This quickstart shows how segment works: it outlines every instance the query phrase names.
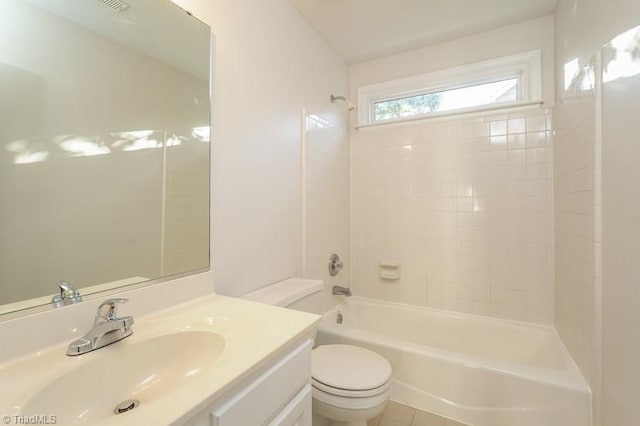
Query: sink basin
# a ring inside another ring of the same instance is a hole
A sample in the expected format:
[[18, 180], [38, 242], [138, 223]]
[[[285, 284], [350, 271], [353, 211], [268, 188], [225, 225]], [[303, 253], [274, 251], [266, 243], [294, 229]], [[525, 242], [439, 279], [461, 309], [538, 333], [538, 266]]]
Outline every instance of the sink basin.
[[[140, 405], [134, 410], [144, 410], [145, 404], [166, 396], [180, 387], [190, 383], [210, 369], [223, 352], [225, 341], [221, 335], [208, 331], [182, 331], [137, 341], [126, 339], [82, 356], [65, 374], [50, 382], [29, 399], [21, 411], [24, 416], [56, 413], [58, 424], [90, 424], [109, 418], [115, 419], [114, 409], [125, 400], [138, 400]], [[117, 416], [127, 416], [126, 412]]]

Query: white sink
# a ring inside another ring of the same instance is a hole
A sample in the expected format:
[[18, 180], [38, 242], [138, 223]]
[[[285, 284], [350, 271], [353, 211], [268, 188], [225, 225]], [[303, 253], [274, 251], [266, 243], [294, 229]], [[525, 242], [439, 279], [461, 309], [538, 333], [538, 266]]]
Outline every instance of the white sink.
[[[217, 333], [206, 331], [182, 331], [138, 341], [125, 339], [82, 356], [84, 360], [41, 389], [23, 406], [21, 414], [27, 416], [48, 413], [56, 413], [58, 424], [91, 424], [110, 417], [114, 419], [116, 406], [124, 401], [133, 400], [139, 401], [139, 406], [133, 410], [141, 410], [147, 404], [161, 398], [198, 378], [214, 366], [214, 362], [220, 357], [225, 346], [225, 339]], [[130, 412], [125, 412], [117, 416], [127, 416]]]

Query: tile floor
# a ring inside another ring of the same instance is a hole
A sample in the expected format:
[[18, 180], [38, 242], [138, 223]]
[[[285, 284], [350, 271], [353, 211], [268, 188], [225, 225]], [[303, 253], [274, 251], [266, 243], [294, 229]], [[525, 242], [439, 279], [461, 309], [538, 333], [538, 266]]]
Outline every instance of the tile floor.
[[391, 401], [382, 415], [368, 421], [367, 426], [469, 426], [431, 413], [423, 411], [392, 401]]

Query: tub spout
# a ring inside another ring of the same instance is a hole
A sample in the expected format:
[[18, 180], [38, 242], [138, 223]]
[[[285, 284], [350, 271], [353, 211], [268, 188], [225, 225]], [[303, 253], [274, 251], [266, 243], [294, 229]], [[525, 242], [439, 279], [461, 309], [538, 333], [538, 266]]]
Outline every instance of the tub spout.
[[340, 286], [335, 285], [332, 289], [332, 294], [335, 295], [342, 295], [351, 296], [352, 294], [350, 288], [348, 288]]

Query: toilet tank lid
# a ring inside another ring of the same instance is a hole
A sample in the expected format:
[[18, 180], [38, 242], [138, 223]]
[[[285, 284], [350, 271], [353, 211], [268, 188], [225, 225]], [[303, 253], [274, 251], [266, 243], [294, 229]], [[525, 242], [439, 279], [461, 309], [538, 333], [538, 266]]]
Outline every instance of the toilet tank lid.
[[277, 282], [255, 291], [246, 294], [240, 297], [240, 298], [272, 305], [281, 306], [285, 307], [307, 296], [321, 291], [323, 287], [323, 281], [297, 278], [289, 278], [289, 279]]

